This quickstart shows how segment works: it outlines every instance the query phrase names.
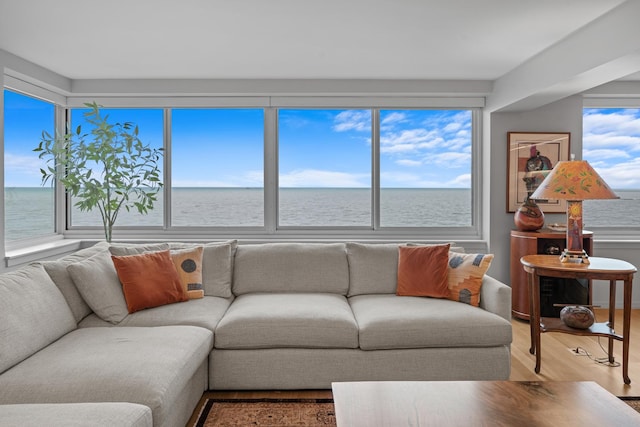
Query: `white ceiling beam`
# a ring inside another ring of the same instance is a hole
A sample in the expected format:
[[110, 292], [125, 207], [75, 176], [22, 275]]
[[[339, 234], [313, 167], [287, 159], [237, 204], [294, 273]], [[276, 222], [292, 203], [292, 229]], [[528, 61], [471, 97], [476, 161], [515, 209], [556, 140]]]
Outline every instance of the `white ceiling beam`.
[[493, 93], [487, 97], [487, 111], [520, 111], [533, 109], [640, 71], [640, 26], [637, 21], [640, 16], [640, 1], [629, 0], [532, 58], [495, 81]]

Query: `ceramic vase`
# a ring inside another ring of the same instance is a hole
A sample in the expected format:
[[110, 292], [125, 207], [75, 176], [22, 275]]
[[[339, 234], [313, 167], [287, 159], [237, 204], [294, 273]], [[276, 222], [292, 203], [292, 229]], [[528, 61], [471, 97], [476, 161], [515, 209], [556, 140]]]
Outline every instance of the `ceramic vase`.
[[540, 229], [544, 224], [544, 214], [535, 202], [527, 196], [524, 202], [514, 214], [514, 223], [517, 229], [523, 231], [534, 231]]
[[580, 329], [586, 329], [593, 325], [595, 318], [594, 313], [589, 308], [582, 306], [565, 306], [560, 313], [560, 319], [569, 327]]

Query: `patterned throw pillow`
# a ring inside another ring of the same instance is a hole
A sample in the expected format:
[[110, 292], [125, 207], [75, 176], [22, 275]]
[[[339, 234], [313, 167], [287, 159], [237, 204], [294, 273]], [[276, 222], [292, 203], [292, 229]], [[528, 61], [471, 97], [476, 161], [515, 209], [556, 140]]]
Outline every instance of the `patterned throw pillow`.
[[203, 249], [202, 245], [191, 249], [171, 250], [170, 254], [179, 276], [182, 285], [187, 294], [190, 299], [204, 298], [202, 267], [203, 263]]
[[398, 249], [399, 253], [398, 262], [397, 295], [404, 296], [421, 296], [441, 298], [449, 297], [448, 281], [447, 277], [448, 273], [448, 257], [450, 245], [446, 244], [444, 245], [422, 246], [400, 246]]
[[448, 298], [452, 300], [469, 304], [473, 306], [479, 306], [480, 298], [480, 292], [483, 278], [493, 259], [494, 254], [468, 254], [449, 252], [448, 286], [450, 293]]

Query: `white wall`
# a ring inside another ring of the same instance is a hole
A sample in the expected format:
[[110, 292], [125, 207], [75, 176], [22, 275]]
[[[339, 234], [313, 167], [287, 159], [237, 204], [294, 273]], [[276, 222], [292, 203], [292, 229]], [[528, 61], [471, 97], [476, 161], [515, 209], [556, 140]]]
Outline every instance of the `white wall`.
[[[491, 169], [489, 173], [491, 202], [489, 212], [489, 221], [490, 225], [489, 244], [490, 252], [496, 255], [488, 274], [510, 285], [510, 230], [514, 229], [513, 214], [506, 212], [507, 158], [507, 132], [513, 131], [530, 132], [571, 132], [570, 149], [580, 159], [582, 150], [582, 119], [583, 101], [581, 96], [572, 96], [537, 109], [523, 112], [485, 113], [485, 124], [489, 123], [490, 129], [484, 134], [490, 138], [490, 155]], [[636, 266], [640, 266], [640, 242], [620, 242], [608, 241], [598, 235], [597, 230], [594, 235], [594, 256], [617, 258], [626, 260]], [[596, 281], [593, 287], [593, 303], [608, 308], [608, 282]], [[545, 214], [545, 223], [566, 222], [566, 214]], [[617, 287], [617, 297], [616, 306], [622, 307], [622, 284]], [[633, 299], [634, 308], [640, 308], [640, 290], [636, 290]], [[640, 285], [640, 273], [634, 278], [634, 286]]]
[[[510, 258], [509, 231], [514, 228], [513, 213], [506, 213], [507, 131], [522, 131], [571, 132], [571, 151], [580, 156], [582, 148], [582, 96], [575, 95], [531, 111], [484, 113], [481, 171], [483, 186], [483, 239], [488, 242], [488, 251], [496, 255], [489, 274], [508, 284], [510, 280]], [[9, 69], [11, 78], [37, 82], [45, 89], [54, 88], [66, 95], [86, 93], [92, 96], [114, 94], [135, 96], [140, 92], [154, 92], [169, 87], [165, 81], [152, 81], [141, 88], [140, 82], [114, 81], [73, 81], [1, 50], [0, 51], [0, 88], [5, 82], [5, 71]], [[377, 92], [372, 94], [372, 82], [366, 82], [354, 89], [352, 81], [345, 87], [339, 82], [319, 82], [310, 89], [307, 81], [302, 89], [299, 81], [281, 81], [266, 85], [267, 89], [298, 95], [302, 92], [338, 92], [342, 94], [388, 96], [392, 93], [404, 95], [407, 90], [419, 93], [427, 92], [437, 87], [448, 90], [448, 95], [484, 96], [490, 90], [486, 82], [472, 82], [466, 85], [449, 82], [396, 82], [390, 81], [376, 82]], [[640, 242], [628, 242], [605, 241], [595, 233], [594, 240], [594, 255], [624, 259], [640, 267]], [[212, 86], [206, 81], [187, 81], [177, 85], [177, 92], [194, 96], [206, 92], [219, 96], [228, 91], [239, 90], [245, 82], [230, 81], [222, 82], [220, 86]], [[608, 302], [608, 288], [607, 284], [596, 283], [594, 290], [594, 303], [606, 306]], [[3, 109], [3, 99], [0, 100], [0, 169], [4, 163], [2, 131]], [[564, 222], [565, 214], [547, 214], [547, 222]], [[484, 242], [467, 246], [468, 251], [479, 251]], [[634, 307], [640, 308], [640, 289], [634, 295]], [[0, 185], [0, 203], [4, 209], [3, 185]], [[249, 86], [250, 93], [265, 91], [265, 86], [261, 86], [261, 90]], [[5, 240], [0, 226], [0, 242]], [[3, 184], [3, 174], [0, 174], [0, 184]], [[622, 301], [620, 296], [616, 305], [621, 305]], [[640, 283], [640, 273], [635, 282]], [[0, 255], [5, 254], [2, 248]]]

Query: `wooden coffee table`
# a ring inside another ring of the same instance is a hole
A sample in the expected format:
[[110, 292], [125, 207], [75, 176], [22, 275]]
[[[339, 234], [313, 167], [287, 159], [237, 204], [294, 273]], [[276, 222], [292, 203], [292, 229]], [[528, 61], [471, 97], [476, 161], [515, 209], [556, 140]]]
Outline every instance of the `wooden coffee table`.
[[333, 383], [332, 387], [338, 427], [413, 426], [554, 426], [618, 426], [640, 426], [640, 414], [594, 382], [552, 382], [470, 381], [435, 381], [431, 382], [353, 382]]

